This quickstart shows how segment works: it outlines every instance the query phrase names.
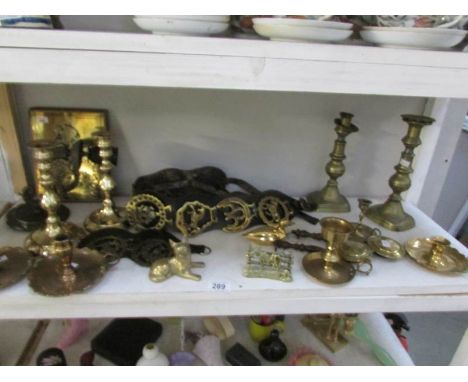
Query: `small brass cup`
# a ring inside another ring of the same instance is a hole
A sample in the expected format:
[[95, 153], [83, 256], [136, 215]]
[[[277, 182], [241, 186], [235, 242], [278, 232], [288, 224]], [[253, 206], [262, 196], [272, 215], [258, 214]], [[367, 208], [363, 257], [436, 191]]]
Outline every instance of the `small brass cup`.
[[321, 229], [322, 235], [324, 239], [327, 243], [327, 247], [325, 252], [324, 261], [327, 262], [331, 262], [335, 263], [340, 261], [340, 257], [338, 251], [341, 246], [347, 239], [350, 234], [353, 230], [352, 224], [345, 220], [340, 218], [332, 217], [328, 217], [320, 220]]

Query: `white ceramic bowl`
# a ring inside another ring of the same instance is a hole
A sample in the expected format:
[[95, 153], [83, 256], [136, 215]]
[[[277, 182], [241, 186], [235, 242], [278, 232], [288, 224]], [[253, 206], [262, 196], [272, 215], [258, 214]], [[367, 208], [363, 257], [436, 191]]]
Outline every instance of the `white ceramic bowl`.
[[329, 21], [315, 20], [305, 19], [283, 18], [254, 18], [253, 20], [254, 24], [261, 25], [285, 25], [301, 27], [307, 27], [324, 28], [333, 29], [352, 30], [353, 24], [349, 23], [334, 21]]
[[319, 42], [333, 42], [342, 41], [350, 37], [352, 33], [352, 30], [333, 29], [320, 27], [320, 28], [315, 27], [297, 26], [290, 25], [257, 23], [254, 22], [254, 30], [261, 36], [270, 38], [271, 40], [282, 41], [296, 41]]
[[169, 17], [169, 19], [157, 17], [147, 18], [149, 17], [135, 17], [133, 20], [141, 29], [149, 31], [155, 34], [172, 35], [206, 36], [219, 34], [225, 32], [229, 27], [229, 23], [186, 20], [173, 19]]
[[418, 49], [448, 49], [460, 43], [465, 37], [468, 32], [460, 30], [452, 29], [424, 28], [388, 27], [365, 27], [360, 33], [363, 39], [368, 42], [387, 47], [400, 47]]
[[140, 15], [135, 15], [135, 17], [140, 18], [154, 18], [158, 19], [162, 18], [166, 19], [187, 20], [198, 21], [215, 22], [219, 22], [228, 23], [230, 20], [230, 16], [205, 15], [144, 15], [138, 16]]

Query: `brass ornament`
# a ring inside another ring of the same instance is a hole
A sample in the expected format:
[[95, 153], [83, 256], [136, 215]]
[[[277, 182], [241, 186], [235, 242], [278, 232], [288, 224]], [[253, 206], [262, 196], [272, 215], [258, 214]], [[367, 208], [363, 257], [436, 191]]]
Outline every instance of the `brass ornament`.
[[280, 225], [276, 227], [266, 226], [259, 227], [252, 230], [248, 232], [243, 234], [243, 236], [254, 243], [259, 245], [270, 246], [274, 245], [278, 241], [282, 240], [288, 235], [285, 228], [290, 222], [285, 221], [280, 223]]
[[216, 209], [198, 201], [191, 202], [187, 202], [176, 211], [175, 225], [183, 235], [185, 237], [197, 235], [205, 230], [217, 221]]
[[[33, 140], [50, 140], [63, 145], [69, 150], [73, 151], [75, 147], [82, 146], [76, 158], [69, 156], [55, 163], [54, 168], [54, 177], [59, 180], [57, 184], [57, 190], [65, 200], [80, 201], [95, 201], [99, 199], [99, 166], [88, 158], [88, 142], [94, 133], [107, 130], [107, 113], [103, 110], [90, 110], [43, 108], [32, 108], [30, 112], [31, 135]], [[34, 170], [35, 180], [39, 179], [36, 162], [34, 162]], [[37, 181], [37, 194], [42, 194], [43, 190]], [[55, 171], [62, 171], [61, 177]]]
[[171, 249], [173, 253], [173, 257], [156, 260], [151, 266], [149, 274], [150, 280], [154, 282], [162, 282], [175, 275], [184, 278], [195, 281], [201, 280], [201, 276], [197, 274], [192, 273], [192, 268], [204, 268], [205, 264], [202, 262], [193, 262], [191, 259], [191, 253], [190, 246], [185, 239], [184, 242], [177, 243], [170, 240]]
[[8, 287], [22, 280], [26, 276], [31, 264], [32, 253], [20, 247], [2, 247], [0, 250], [0, 290]]
[[405, 244], [405, 249], [409, 256], [418, 264], [429, 270], [434, 272], [451, 274], [456, 273], [462, 273], [468, 271], [468, 260], [459, 252], [454, 248], [450, 246], [450, 241], [442, 237], [436, 237], [422, 238], [408, 240]]
[[259, 201], [257, 208], [257, 214], [258, 216], [264, 224], [270, 227], [278, 227], [290, 221], [293, 215], [293, 213], [286, 202], [276, 197], [272, 196], [266, 196]]
[[113, 166], [110, 160], [113, 154], [113, 150], [109, 132], [101, 132], [94, 135], [99, 151], [99, 155], [101, 159], [101, 163], [99, 167], [99, 187], [103, 196], [102, 207], [97, 210], [92, 212], [86, 219], [83, 226], [90, 232], [106, 228], [121, 228], [125, 219], [125, 209], [116, 207], [111, 197], [111, 193], [115, 187], [115, 183], [110, 173]]
[[304, 317], [300, 322], [315, 335], [330, 350], [334, 353], [344, 348], [348, 343], [348, 338], [353, 333], [353, 329], [357, 318], [357, 314], [319, 314], [315, 315], [309, 315]]
[[252, 210], [254, 206], [253, 204], [249, 204], [240, 198], [236, 197], [230, 197], [225, 199], [224, 199], [217, 204], [218, 209], [222, 210], [224, 217], [224, 221], [228, 223], [224, 228], [223, 226], [223, 231], [228, 232], [237, 232], [245, 230], [250, 224], [254, 216], [253, 215]]
[[323, 251], [310, 253], [304, 256], [302, 262], [304, 270], [311, 276], [327, 284], [339, 284], [347, 282], [354, 278], [356, 271], [353, 265], [342, 260], [339, 254], [339, 248], [347, 239], [353, 228], [349, 222], [341, 218], [329, 217], [320, 219], [322, 235], [327, 244], [327, 248]]
[[382, 257], [386, 258], [390, 260], [397, 260], [401, 259], [406, 255], [405, 250], [403, 246], [397, 241], [393, 239], [379, 235], [373, 235], [368, 237], [366, 242], [370, 249], [376, 254]]
[[354, 264], [357, 272], [367, 275], [369, 275], [373, 269], [372, 260], [371, 262], [372, 251], [366, 243], [361, 242], [357, 241], [348, 240], [343, 243], [339, 249], [341, 259]]
[[172, 211], [172, 207], [164, 205], [159, 198], [149, 194], [140, 194], [132, 197], [126, 206], [126, 214], [130, 225], [140, 229], [152, 229], [161, 230], [172, 221], [168, 215]]
[[25, 240], [25, 248], [31, 251], [45, 256], [54, 255], [54, 248], [53, 243], [56, 237], [62, 235], [66, 235], [72, 240], [78, 240], [85, 236], [85, 231], [81, 228], [69, 222], [63, 223], [57, 213], [60, 205], [60, 198], [54, 187], [58, 180], [53, 178], [51, 171], [56, 150], [60, 146], [53, 142], [44, 140], [33, 141], [30, 146], [33, 150], [33, 156], [37, 163], [37, 167], [39, 174], [39, 183], [44, 191], [40, 198], [40, 205], [47, 213], [45, 227], [32, 232]]
[[283, 251], [270, 252], [249, 247], [249, 248], [246, 254], [246, 264], [243, 273], [245, 277], [262, 278], [266, 278], [286, 282], [292, 282], [292, 274], [291, 270], [293, 261], [290, 253]]
[[80, 249], [74, 248], [70, 240], [64, 236], [58, 236], [53, 243], [53, 251], [55, 256], [51, 258], [43, 257], [37, 259], [28, 274], [29, 284], [32, 289], [37, 293], [48, 296], [64, 296], [84, 291], [98, 282], [104, 275], [110, 263], [108, 258], [96, 251], [85, 248]]
[[401, 201], [402, 201], [401, 193], [408, 190], [411, 185], [410, 175], [413, 171], [412, 164], [415, 155], [413, 150], [421, 144], [420, 136], [422, 128], [427, 125], [431, 125], [435, 120], [426, 116], [412, 115], [402, 115], [402, 119], [408, 123], [408, 130], [406, 135], [402, 140], [405, 148], [401, 155], [399, 163], [394, 167], [396, 171], [389, 179], [389, 184], [393, 192], [383, 204], [374, 205], [365, 210], [365, 216], [371, 220], [387, 229], [394, 231], [404, 231], [413, 228], [415, 225], [414, 219], [404, 211]]
[[350, 208], [349, 201], [339, 192], [337, 179], [345, 174], [345, 167], [343, 162], [346, 157], [345, 155], [346, 137], [350, 134], [359, 130], [352, 122], [353, 115], [349, 113], [341, 112], [340, 118], [335, 119], [337, 138], [334, 143], [333, 150], [330, 155], [331, 160], [327, 164], [325, 169], [329, 177], [327, 184], [322, 190], [313, 192], [309, 194], [305, 197], [306, 202], [303, 206], [312, 205], [317, 205], [316, 212], [349, 212]]

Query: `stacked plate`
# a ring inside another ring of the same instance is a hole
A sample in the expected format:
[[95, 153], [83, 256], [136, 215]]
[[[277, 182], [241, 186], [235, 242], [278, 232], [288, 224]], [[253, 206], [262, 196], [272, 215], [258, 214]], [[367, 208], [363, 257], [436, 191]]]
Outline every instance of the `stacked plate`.
[[363, 40], [380, 46], [389, 47], [399, 47], [417, 49], [449, 49], [459, 44], [466, 36], [468, 32], [463, 30], [455, 29], [433, 28], [411, 27], [364, 27], [360, 33]]
[[283, 41], [296, 41], [319, 42], [337, 42], [345, 40], [351, 36], [353, 24], [341, 22], [305, 19], [285, 18], [253, 18], [253, 29], [261, 36], [269, 38], [272, 40]]
[[207, 36], [220, 34], [226, 31], [229, 27], [229, 16], [135, 16], [133, 20], [141, 29], [152, 32], [153, 34], [170, 35], [203, 36]]
[[0, 27], [5, 27], [28, 28], [53, 28], [51, 17], [46, 15], [0, 15]]

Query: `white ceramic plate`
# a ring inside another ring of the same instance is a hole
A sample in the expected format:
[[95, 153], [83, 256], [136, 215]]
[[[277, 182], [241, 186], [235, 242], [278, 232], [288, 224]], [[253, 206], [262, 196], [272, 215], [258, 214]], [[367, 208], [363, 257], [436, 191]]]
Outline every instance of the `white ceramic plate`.
[[141, 29], [149, 31], [155, 34], [172, 35], [181, 35], [204, 36], [214, 35], [219, 34], [227, 30], [229, 26], [229, 23], [186, 20], [158, 18], [136, 17], [133, 20]]
[[354, 24], [334, 21], [329, 21], [313, 20], [305, 19], [283, 18], [254, 18], [253, 20], [254, 24], [259, 25], [286, 25], [302, 27], [306, 27], [325, 28], [334, 29], [351, 30]]
[[230, 16], [203, 15], [167, 15], [135, 15], [135, 17], [140, 18], [154, 18], [158, 19], [162, 18], [166, 19], [189, 20], [195, 21], [218, 22], [228, 23], [230, 19]]
[[319, 27], [321, 28], [312, 27], [274, 24], [254, 23], [253, 29], [261, 36], [270, 38], [271, 40], [284, 41], [296, 41], [319, 42], [333, 42], [342, 41], [351, 36], [353, 30], [346, 30], [334, 29]]
[[450, 29], [426, 28], [385, 27], [366, 27], [360, 33], [363, 39], [368, 42], [387, 47], [398, 47], [418, 49], [448, 49], [460, 43], [465, 37], [468, 32], [462, 30]]

